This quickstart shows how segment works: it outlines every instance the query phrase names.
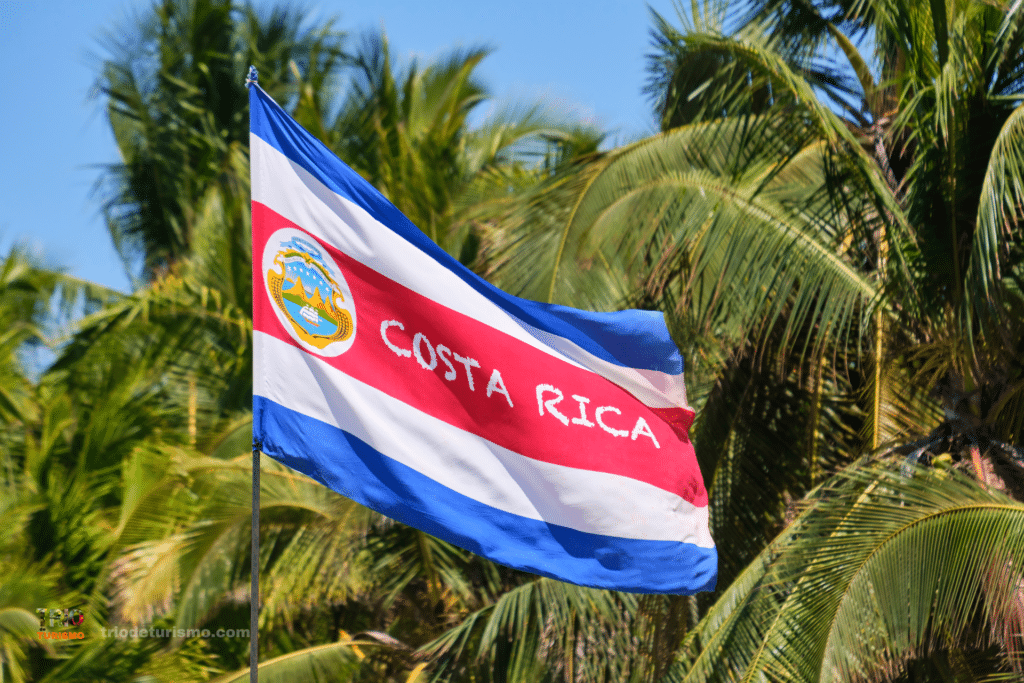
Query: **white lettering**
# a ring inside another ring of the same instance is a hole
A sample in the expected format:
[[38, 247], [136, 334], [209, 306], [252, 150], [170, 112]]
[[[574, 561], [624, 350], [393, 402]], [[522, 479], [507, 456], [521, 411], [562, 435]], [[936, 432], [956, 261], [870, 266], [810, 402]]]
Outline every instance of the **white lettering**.
[[454, 359], [464, 365], [466, 369], [468, 384], [471, 391], [475, 391], [473, 378], [471, 370], [471, 367], [481, 368], [479, 362], [471, 358], [464, 357], [454, 352], [453, 355]]
[[584, 397], [577, 395], [572, 395], [573, 399], [579, 402], [580, 416], [579, 418], [574, 418], [570, 421], [574, 424], [591, 427], [596, 425], [588, 419], [586, 415], [586, 405], [590, 402], [589, 398]]
[[494, 393], [498, 393], [504, 395], [510, 407], [514, 407], [509, 394], [503, 382], [500, 372], [496, 369], [494, 369], [486, 389], [486, 396], [489, 397]]
[[[548, 412], [561, 422], [564, 425], [568, 425], [569, 419], [558, 411], [554, 406], [563, 400], [563, 395], [561, 391], [551, 385], [541, 384], [536, 387], [539, 413], [542, 417], [544, 414], [544, 409], [547, 408]], [[546, 391], [555, 394], [557, 398], [548, 399], [546, 402], [543, 397]]]
[[625, 430], [620, 430], [609, 426], [603, 421], [602, 416], [605, 412], [613, 412], [618, 415], [621, 415], [621, 411], [615, 407], [607, 406], [597, 407], [595, 414], [595, 418], [599, 426], [605, 431], [617, 437], [624, 437], [629, 436], [629, 432]]
[[[413, 342], [413, 352], [417, 361], [424, 370], [433, 370], [437, 365], [437, 358], [434, 349], [427, 338], [421, 333], [416, 333]], [[430, 353], [431, 359], [429, 365], [424, 359], [421, 352], [421, 342], [425, 343]]]
[[647, 423], [642, 416], [637, 419], [636, 424], [633, 429], [631, 435], [631, 439], [635, 441], [639, 435], [648, 436], [653, 442], [656, 448], [660, 449], [660, 446], [655, 436]]
[[[381, 337], [387, 347], [398, 356], [405, 358], [415, 357], [416, 362], [425, 370], [433, 371], [439, 367], [439, 361], [443, 363], [442, 374], [447, 381], [451, 382], [457, 379], [458, 373], [453, 361], [462, 364], [465, 369], [467, 384], [470, 391], [475, 391], [475, 380], [472, 370], [482, 368], [481, 363], [476, 359], [462, 356], [443, 344], [433, 345], [425, 334], [421, 332], [411, 333], [411, 348], [403, 348], [389, 337], [388, 328], [395, 327], [405, 331], [404, 324], [397, 320], [386, 320], [381, 323]], [[489, 399], [494, 394], [502, 394], [510, 407], [515, 407], [510, 393], [499, 370], [493, 369], [486, 387], [486, 395]], [[560, 413], [553, 409], [553, 414], [564, 420]], [[552, 404], [563, 398], [559, 391], [558, 398]]]
[[457, 376], [455, 369], [447, 355], [452, 353], [450, 349], [443, 344], [439, 344], [436, 348], [437, 355], [448, 368], [444, 375], [445, 379], [449, 381], [455, 380]]
[[391, 342], [387, 335], [387, 329], [392, 326], [397, 326], [400, 330], [404, 330], [404, 326], [401, 322], [394, 320], [386, 320], [381, 323], [381, 336], [385, 344], [395, 353], [400, 357], [410, 357], [412, 354], [410, 350], [400, 348]]

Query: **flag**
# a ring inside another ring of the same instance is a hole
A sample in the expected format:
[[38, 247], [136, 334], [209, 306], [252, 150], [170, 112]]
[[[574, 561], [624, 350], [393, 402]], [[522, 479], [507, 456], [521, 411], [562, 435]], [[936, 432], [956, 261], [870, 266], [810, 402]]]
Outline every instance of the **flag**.
[[254, 438], [263, 452], [360, 504], [499, 563], [525, 571], [588, 586], [644, 593], [691, 593], [714, 588], [718, 557], [708, 530], [707, 496], [688, 434], [694, 415], [686, 403], [682, 359], [659, 312], [636, 311], [597, 313], [525, 300], [505, 293], [468, 270], [430, 240], [377, 191], [298, 124], [255, 83], [250, 88], [254, 351]]

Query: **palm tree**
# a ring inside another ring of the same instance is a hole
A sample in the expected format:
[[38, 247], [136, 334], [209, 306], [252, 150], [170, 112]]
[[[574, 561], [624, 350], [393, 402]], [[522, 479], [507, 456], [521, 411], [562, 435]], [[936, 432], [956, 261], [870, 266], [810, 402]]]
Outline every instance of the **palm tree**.
[[728, 587], [687, 639], [665, 681], [785, 680], [790, 681], [1019, 681], [1022, 664], [1021, 622], [1024, 617], [1021, 598], [1022, 519], [1024, 503], [953, 469], [947, 453], [934, 469], [907, 466], [903, 472], [888, 466], [861, 466], [836, 475], [805, 501], [806, 509]]
[[[0, 567], [5, 577], [0, 593], [0, 678], [17, 681], [32, 680], [73, 649], [66, 641], [38, 641], [39, 609], [80, 608], [89, 616], [84, 630], [91, 634], [103, 609], [96, 597], [102, 584], [111, 498], [116, 500], [117, 476], [109, 468], [109, 460], [125, 454], [159, 427], [156, 420], [140, 431], [138, 422], [153, 418], [152, 402], [132, 392], [118, 392], [114, 373], [101, 373], [107, 401], [95, 401], [100, 392], [75, 392], [66, 374], [42, 368], [37, 349], [52, 348], [71, 317], [116, 302], [118, 294], [40, 267], [15, 248], [0, 265], [0, 312], [5, 328], [0, 394], [2, 485], [0, 489]], [[122, 401], [134, 397], [134, 405]]]
[[[1020, 550], [1012, 533], [1021, 494], [1022, 365], [1021, 233], [1017, 228], [1024, 172], [1019, 111], [1024, 37], [1020, 7], [970, 2], [856, 3], [750, 2], [746, 19], [727, 28], [728, 5], [696, 2], [680, 13], [681, 31], [656, 14], [650, 85], [663, 133], [599, 156], [573, 177], [539, 187], [528, 203], [511, 210], [493, 276], [510, 288], [571, 305], [656, 304], [668, 313], [690, 364], [690, 395], [699, 415], [692, 432], [711, 497], [713, 535], [719, 542], [722, 573], [718, 602], [659, 600], [662, 623], [638, 634], [648, 653], [671, 652], [706, 610], [672, 674], [672, 680], [791, 680], [900, 678], [923, 681], [944, 668], [960, 675], [1020, 671], [1015, 636]], [[914, 469], [928, 463], [968, 473], [979, 485]], [[539, 278], [527, 278], [523, 255], [546, 245]], [[903, 474], [865, 466], [866, 458], [901, 461]], [[654, 657], [647, 672], [658, 678], [672, 662]], [[941, 578], [927, 581], [918, 594], [912, 571]], [[838, 654], [858, 636], [872, 648], [851, 647], [849, 656]], [[902, 552], [906, 569], [884, 562]], [[491, 617], [501, 624], [515, 618], [508, 612]]]
[[[714, 523], [720, 534], [737, 528], [723, 517], [730, 500], [774, 502], [775, 511], [755, 503], [763, 529], [781, 522], [782, 505], [822, 482], [826, 466], [886, 452], [914, 462], [952, 461], [983, 483], [1020, 496], [1020, 233], [1015, 230], [1021, 178], [1018, 109], [1022, 38], [1018, 7], [960, 3], [763, 4], [729, 37], [715, 6], [696, 7], [682, 33], [657, 16], [660, 53], [652, 74], [663, 123], [669, 127], [660, 137], [624, 154], [579, 199], [580, 233], [597, 233], [616, 216], [637, 211], [650, 232], [645, 244], [667, 245], [658, 260], [635, 271], [645, 290], [727, 336], [724, 370], [707, 395], [695, 438], [717, 499]], [[921, 520], [938, 507], [974, 510], [978, 492], [966, 484], [936, 486], [935, 499], [918, 492], [918, 483], [872, 471], [867, 483], [855, 470], [825, 484], [800, 518], [745, 570], [753, 545], [741, 545], [731, 573], [738, 578], [707, 616], [693, 642], [700, 654], [686, 680], [728, 679], [757, 673], [773, 680], [928, 675], [929, 667], [962, 666], [989, 642], [1018, 671], [1015, 642], [990, 635], [1012, 622], [1016, 579], [994, 568], [1005, 560], [983, 555], [1017, 504], [1000, 502], [1008, 517], [915, 536], [921, 550], [907, 562], [943, 577], [939, 599], [962, 610], [910, 603], [933, 621], [922, 631], [904, 617], [891, 617], [878, 632], [874, 662], [835, 663], [829, 649], [873, 618], [863, 603], [839, 601], [843, 591], [906, 589], [907, 575], [844, 574], [891, 547], [880, 537], [876, 547], [839, 521], [868, 513], [893, 535], [916, 524], [899, 516], [910, 506]], [[736, 425], [748, 405], [755, 405], [758, 391], [780, 418], [783, 405], [796, 407], [793, 421], [757, 420], [774, 441]], [[754, 404], [735, 390], [735, 375], [749, 358], [762, 358], [786, 369], [740, 387], [754, 394]], [[797, 474], [751, 489], [755, 472], [767, 463], [764, 451]], [[980, 554], [941, 551], [972, 536]], [[874, 44], [877, 81], [856, 44]], [[794, 660], [770, 665], [780, 637]], [[714, 73], [697, 74], [687, 67], [710, 60], [721, 65]], [[757, 145], [775, 149], [773, 162], [759, 168]], [[795, 575], [823, 563], [820, 582]], [[875, 594], [874, 615], [897, 607]], [[1014, 557], [1018, 549], [999, 545], [1000, 558]], [[832, 554], [819, 562], [812, 540]], [[781, 126], [794, 143], [775, 143]], [[1000, 580], [978, 587], [978, 575]], [[831, 636], [813, 624], [834, 624]]]
[[550, 115], [541, 105], [496, 107], [480, 124], [473, 126], [471, 120], [492, 98], [475, 72], [489, 51], [479, 48], [452, 51], [426, 64], [414, 61], [403, 67], [395, 66], [385, 33], [366, 33], [352, 56], [352, 76], [341, 97], [340, 110], [331, 118], [324, 102], [315, 101], [312, 87], [304, 91], [294, 117], [388, 198], [420, 229], [456, 256], [471, 264], [478, 244], [498, 204], [538, 181], [545, 156], [572, 148], [578, 155], [584, 147], [595, 148], [601, 139], [597, 133]]
[[108, 57], [96, 88], [106, 101], [108, 118], [123, 161], [109, 166], [100, 186], [109, 228], [129, 275], [142, 283], [167, 270], [194, 249], [196, 225], [211, 202], [220, 204], [221, 218], [247, 252], [248, 216], [237, 209], [247, 203], [248, 175], [245, 160], [248, 136], [244, 75], [250, 63], [260, 67], [273, 94], [284, 102], [293, 98], [303, 81], [297, 74], [302, 70], [307, 81], [326, 88], [343, 62], [342, 38], [329, 21], [308, 29], [305, 12], [280, 8], [262, 11], [249, 3], [239, 4], [229, 0], [162, 0], [143, 18], [107, 38]]

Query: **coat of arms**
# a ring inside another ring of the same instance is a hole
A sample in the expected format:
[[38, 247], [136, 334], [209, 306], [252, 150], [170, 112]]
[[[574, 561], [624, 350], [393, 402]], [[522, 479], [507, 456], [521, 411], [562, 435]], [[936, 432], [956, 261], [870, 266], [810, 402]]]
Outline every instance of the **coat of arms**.
[[299, 229], [286, 228], [273, 233], [265, 248], [263, 262], [267, 290], [281, 321], [296, 340], [309, 350], [324, 356], [336, 356], [349, 348], [355, 332], [355, 311], [349, 290], [336, 264], [313, 239]]

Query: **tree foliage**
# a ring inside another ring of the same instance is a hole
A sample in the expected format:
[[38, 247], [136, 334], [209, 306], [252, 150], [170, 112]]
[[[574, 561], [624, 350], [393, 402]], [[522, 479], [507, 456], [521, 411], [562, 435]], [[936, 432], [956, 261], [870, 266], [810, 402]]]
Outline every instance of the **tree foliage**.
[[[689, 398], [699, 414], [691, 432], [710, 495], [711, 525], [722, 557], [719, 591], [700, 597], [637, 596], [580, 588], [506, 569], [365, 509], [264, 458], [261, 475], [261, 676], [268, 680], [423, 681], [1011, 680], [1021, 675], [1021, 430], [1024, 423], [1022, 257], [1024, 25], [1021, 6], [971, 0], [754, 0], [737, 8], [716, 0], [679, 5], [678, 22], [654, 13], [647, 90], [662, 132], [609, 150], [599, 132], [550, 114], [543, 106], [507, 106], [479, 116], [491, 95], [477, 73], [486, 49], [456, 49], [434, 60], [397, 64], [382, 32], [349, 39], [332, 21], [312, 22], [308, 12], [218, 0], [161, 0], [131, 30], [110, 34], [98, 86], [122, 160], [106, 168], [98, 186], [111, 234], [138, 288], [123, 296], [41, 268], [16, 251], [0, 264], [0, 465], [0, 571], [13, 578], [0, 586], [0, 675], [6, 680], [245, 681], [248, 641], [99, 638], [100, 626], [248, 628], [252, 337], [247, 140], [243, 75], [255, 63], [265, 89], [447, 251], [511, 293], [600, 311], [635, 305], [663, 309], [688, 362]], [[88, 639], [69, 643], [32, 639], [39, 606], [84, 609]], [[49, 343], [56, 362], [36, 367], [32, 350]]]

